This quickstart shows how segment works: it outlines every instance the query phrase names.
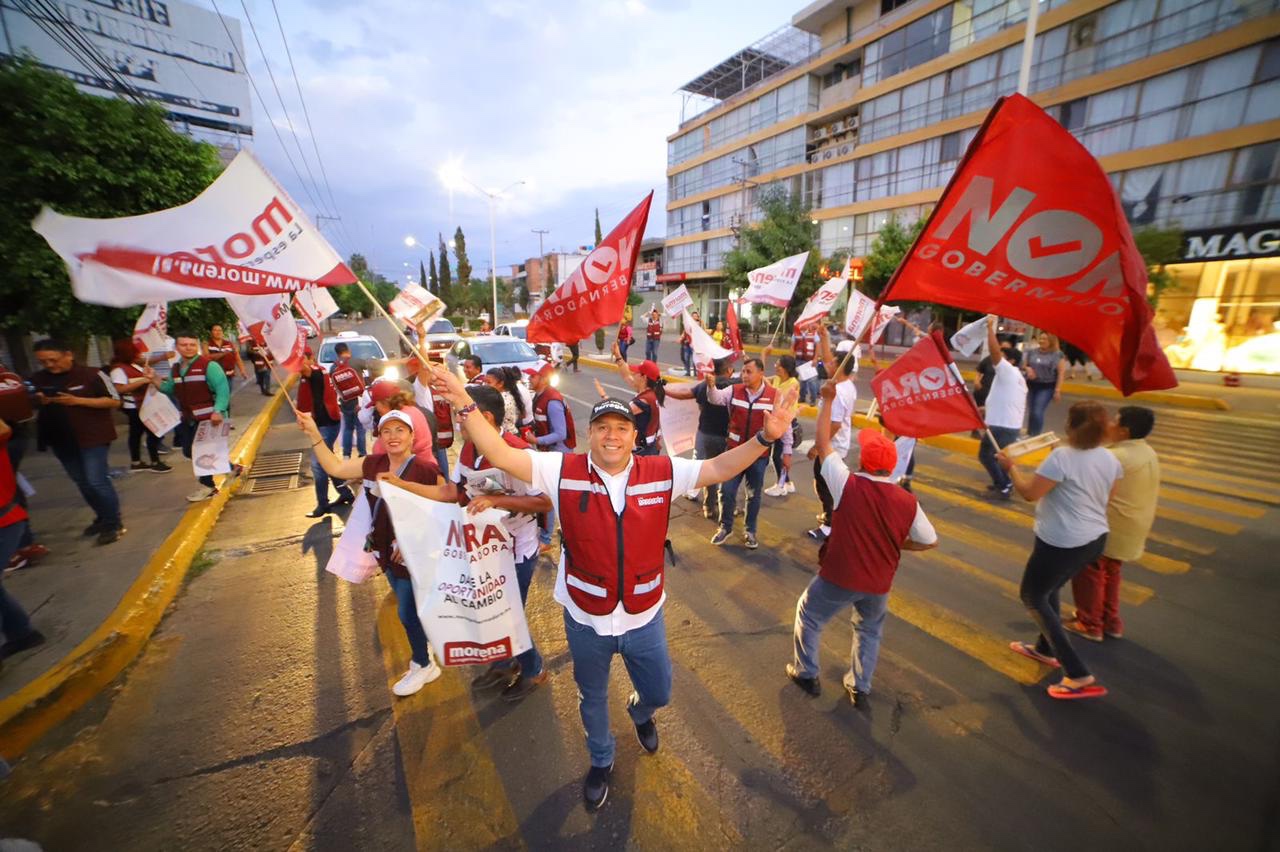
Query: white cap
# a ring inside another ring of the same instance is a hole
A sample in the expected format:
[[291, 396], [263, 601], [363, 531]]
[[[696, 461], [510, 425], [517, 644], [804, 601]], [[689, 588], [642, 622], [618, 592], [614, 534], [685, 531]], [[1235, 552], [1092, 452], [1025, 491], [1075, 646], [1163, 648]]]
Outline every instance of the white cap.
[[390, 421], [394, 420], [403, 423], [411, 432], [414, 431], [414, 426], [412, 421], [408, 414], [402, 410], [392, 410], [383, 415], [380, 419], [378, 423], [379, 428], [383, 427]]

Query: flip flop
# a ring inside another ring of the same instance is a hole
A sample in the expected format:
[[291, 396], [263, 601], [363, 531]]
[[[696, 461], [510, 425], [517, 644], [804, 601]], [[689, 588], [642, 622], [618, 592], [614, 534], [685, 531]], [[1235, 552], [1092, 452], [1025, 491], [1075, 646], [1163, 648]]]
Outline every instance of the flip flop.
[[1108, 694], [1107, 688], [1095, 683], [1078, 687], [1069, 687], [1058, 684], [1050, 685], [1047, 689], [1048, 695], [1052, 698], [1062, 700], [1072, 700], [1102, 697]]
[[1034, 650], [1034, 646], [1029, 643], [1014, 641], [1009, 646], [1012, 651], [1047, 666], [1054, 668], [1060, 668], [1060, 662], [1055, 658], [1043, 655]]

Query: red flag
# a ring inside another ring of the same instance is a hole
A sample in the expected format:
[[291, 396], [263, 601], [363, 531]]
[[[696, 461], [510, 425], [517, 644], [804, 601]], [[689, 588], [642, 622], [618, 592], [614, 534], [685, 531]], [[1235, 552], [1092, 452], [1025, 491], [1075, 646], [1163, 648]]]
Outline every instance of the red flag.
[[1067, 131], [1026, 97], [1014, 94], [998, 101], [967, 151], [917, 241], [884, 290], [881, 300], [923, 300], [1016, 318], [1066, 338], [1093, 358], [1102, 373], [1125, 394], [1175, 387], [1178, 382], [1156, 339], [1147, 294], [1146, 268], [1111, 182], [1092, 155]]
[[735, 353], [735, 359], [744, 352], [740, 330], [733, 301], [729, 299], [726, 303], [726, 332], [721, 344], [725, 348]]
[[651, 191], [590, 253], [568, 279], [546, 298], [530, 318], [526, 332], [528, 343], [576, 342], [593, 334], [597, 329], [618, 324], [624, 311], [653, 195]]
[[872, 386], [884, 425], [897, 435], [920, 438], [986, 428], [977, 407], [952, 359], [940, 331], [936, 331], [918, 342], [891, 365], [872, 378]]

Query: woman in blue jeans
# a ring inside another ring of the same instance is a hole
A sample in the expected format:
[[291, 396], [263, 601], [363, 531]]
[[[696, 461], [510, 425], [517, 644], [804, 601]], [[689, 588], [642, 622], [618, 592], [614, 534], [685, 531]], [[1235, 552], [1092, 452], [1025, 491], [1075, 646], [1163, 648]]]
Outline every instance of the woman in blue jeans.
[[1028, 383], [1028, 437], [1042, 434], [1045, 414], [1050, 403], [1059, 400], [1061, 396], [1061, 387], [1066, 371], [1066, 359], [1060, 349], [1058, 340], [1055, 336], [1042, 332], [1038, 336], [1038, 349], [1027, 353], [1024, 368]]

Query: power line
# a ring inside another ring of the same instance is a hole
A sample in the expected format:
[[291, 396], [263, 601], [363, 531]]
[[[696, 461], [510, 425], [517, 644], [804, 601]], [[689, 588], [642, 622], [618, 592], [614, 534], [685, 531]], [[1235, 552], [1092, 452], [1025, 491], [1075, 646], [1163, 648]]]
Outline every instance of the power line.
[[61, 46], [91, 74], [101, 74], [104, 80], [116, 91], [141, 106], [146, 104], [143, 94], [121, 77], [91, 41], [54, 5], [46, 0], [26, 0], [25, 13], [29, 19]]

